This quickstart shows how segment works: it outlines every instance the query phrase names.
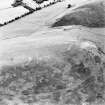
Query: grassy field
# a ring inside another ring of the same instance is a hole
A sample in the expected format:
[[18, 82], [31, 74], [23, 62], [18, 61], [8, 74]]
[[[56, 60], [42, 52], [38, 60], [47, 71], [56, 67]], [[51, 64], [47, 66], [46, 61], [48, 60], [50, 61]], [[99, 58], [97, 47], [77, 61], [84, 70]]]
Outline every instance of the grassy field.
[[[89, 26], [84, 26], [80, 24], [76, 25], [72, 24], [71, 26], [65, 25], [66, 22], [64, 22], [63, 26], [50, 28], [51, 24], [59, 17], [66, 16], [68, 17], [65, 19], [69, 19], [68, 16], [71, 18], [70, 15], [65, 15], [71, 11], [71, 15], [76, 16], [81, 17], [78, 13], [86, 13], [91, 10], [92, 6], [97, 9], [98, 8], [96, 4], [81, 6], [77, 8], [73, 7], [74, 8], [67, 9], [67, 2], [62, 2], [49, 7], [41, 10], [41, 11], [34, 13], [6, 26], [0, 28], [0, 76], [1, 74], [0, 81], [0, 104], [9, 105], [51, 105], [104, 105], [105, 97], [105, 69], [105, 27], [99, 28], [95, 27], [93, 28]], [[82, 104], [82, 100], [83, 101], [90, 104]], [[101, 7], [99, 6], [99, 10], [102, 10]], [[92, 14], [90, 13], [93, 17], [93, 11]], [[93, 8], [94, 13], [96, 13]], [[96, 15], [95, 14], [94, 19]]]

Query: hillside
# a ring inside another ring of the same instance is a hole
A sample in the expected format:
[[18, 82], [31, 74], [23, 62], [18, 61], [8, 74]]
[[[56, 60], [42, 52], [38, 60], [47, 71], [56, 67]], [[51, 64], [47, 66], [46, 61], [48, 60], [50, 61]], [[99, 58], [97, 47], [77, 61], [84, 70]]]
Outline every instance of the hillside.
[[94, 3], [84, 5], [76, 8], [71, 12], [66, 14], [60, 18], [54, 23], [53, 22], [52, 27], [56, 27], [70, 25], [81, 25], [89, 27], [105, 27], [105, 7], [104, 2], [92, 2]]
[[[105, 16], [101, 13], [104, 8], [99, 5], [102, 3], [96, 2], [82, 2], [82, 4], [74, 5], [70, 8], [67, 8], [68, 2], [64, 1], [58, 3], [42, 9], [18, 20], [5, 26], [0, 28], [0, 105], [104, 105], [105, 103], [105, 29], [100, 22], [95, 21], [98, 25], [97, 27], [93, 26], [93, 21], [94, 21], [93, 17], [99, 19], [104, 19], [95, 16]], [[83, 20], [82, 24], [75, 24], [74, 17], [80, 20], [84, 16]], [[58, 20], [60, 20], [59, 22], [64, 24], [51, 27], [53, 23], [55, 25]], [[84, 19], [88, 18], [92, 21], [86, 22]], [[69, 18], [70, 20], [72, 15], [74, 20], [69, 22]], [[67, 16], [63, 23], [61, 19]], [[92, 10], [92, 14], [87, 15]], [[99, 12], [99, 15], [96, 13]], [[86, 16], [82, 15], [86, 14]], [[93, 14], [94, 10], [94, 16]], [[73, 22], [73, 24], [70, 23]]]

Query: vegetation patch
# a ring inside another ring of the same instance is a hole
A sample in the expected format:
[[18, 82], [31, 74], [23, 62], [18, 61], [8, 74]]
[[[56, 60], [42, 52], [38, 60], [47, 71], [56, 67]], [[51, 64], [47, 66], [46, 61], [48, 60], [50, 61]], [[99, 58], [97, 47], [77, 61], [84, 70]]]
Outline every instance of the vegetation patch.
[[31, 104], [29, 103], [45, 102], [49, 102], [53, 104], [54, 105], [56, 104], [61, 105], [61, 104], [66, 105], [82, 105], [83, 102], [91, 104], [92, 103], [98, 103], [98, 105], [102, 104], [102, 103], [105, 99], [105, 63], [104, 54], [99, 51], [96, 48], [82, 49], [75, 45], [73, 45], [70, 50], [69, 50], [62, 52], [62, 57], [58, 61], [55, 57], [52, 62], [42, 60], [37, 62], [34, 60], [30, 62], [26, 66], [26, 64], [22, 65], [6, 66], [2, 67], [0, 74], [0, 100], [2, 103], [3, 99], [5, 99], [14, 101], [14, 97], [16, 97], [24, 103]]

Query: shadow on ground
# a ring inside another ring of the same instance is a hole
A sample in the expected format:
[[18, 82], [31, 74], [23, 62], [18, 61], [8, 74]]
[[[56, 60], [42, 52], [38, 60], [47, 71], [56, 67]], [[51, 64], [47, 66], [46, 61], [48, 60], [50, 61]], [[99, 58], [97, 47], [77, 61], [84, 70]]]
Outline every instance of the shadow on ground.
[[81, 25], [89, 27], [105, 27], [105, 7], [103, 2], [101, 1], [102, 2], [91, 3], [81, 6], [75, 9], [71, 12], [67, 14], [66, 14], [59, 19], [54, 23], [53, 23], [51, 27], [67, 26], [70, 25]]

